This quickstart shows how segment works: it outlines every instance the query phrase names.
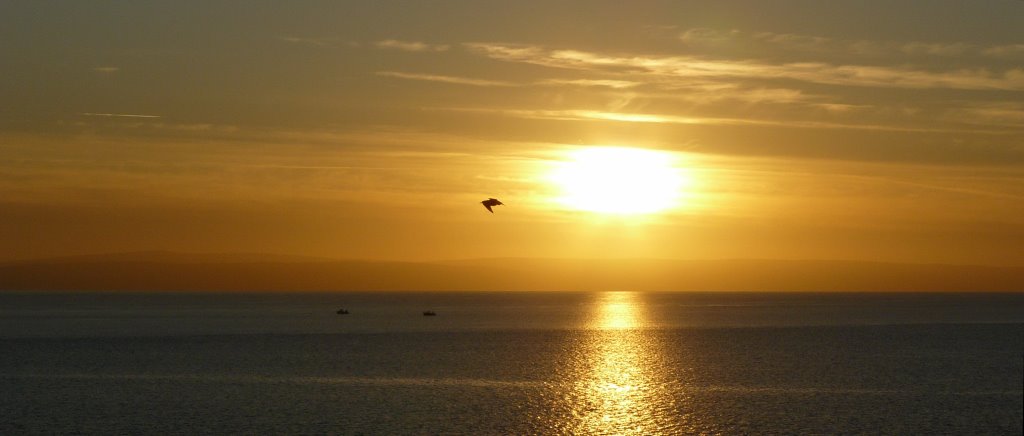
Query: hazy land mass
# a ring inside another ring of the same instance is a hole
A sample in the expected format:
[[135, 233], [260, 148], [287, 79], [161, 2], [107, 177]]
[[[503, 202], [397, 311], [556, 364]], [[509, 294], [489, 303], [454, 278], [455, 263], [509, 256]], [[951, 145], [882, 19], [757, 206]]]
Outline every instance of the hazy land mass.
[[834, 292], [884, 291], [928, 291], [941, 292], [980, 291], [1024, 292], [1024, 267], [891, 263], [854, 261], [787, 260], [548, 259], [505, 258], [426, 262], [405, 262], [327, 259], [307, 257], [254, 254], [189, 254], [165, 252], [142, 252], [15, 261], [0, 263], [0, 290], [15, 291], [367, 291], [411, 290], [467, 291], [471, 290], [572, 291], [630, 290], [635, 291], [811, 291]]

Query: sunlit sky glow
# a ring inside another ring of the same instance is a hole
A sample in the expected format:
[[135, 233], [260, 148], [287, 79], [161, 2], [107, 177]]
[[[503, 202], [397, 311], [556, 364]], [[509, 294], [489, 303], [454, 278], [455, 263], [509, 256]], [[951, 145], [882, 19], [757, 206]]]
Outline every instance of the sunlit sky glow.
[[[286, 253], [345, 258], [420, 260], [490, 257], [582, 257], [834, 259], [1024, 265], [1024, 53], [1024, 1], [979, 3], [939, 0], [898, 2], [721, 1], [583, 2], [248, 2], [6, 2], [0, 5], [0, 70], [0, 211], [0, 259], [137, 250]], [[640, 150], [611, 158], [622, 165], [588, 161], [595, 146]], [[507, 204], [489, 215], [478, 202], [490, 196]], [[596, 174], [619, 174], [615, 182]]]
[[686, 170], [677, 166], [673, 155], [665, 152], [625, 147], [584, 147], [568, 152], [568, 160], [561, 163], [549, 174], [550, 181], [561, 191], [561, 195], [554, 198], [556, 203], [573, 209], [623, 215], [652, 213], [678, 207], [688, 178]]

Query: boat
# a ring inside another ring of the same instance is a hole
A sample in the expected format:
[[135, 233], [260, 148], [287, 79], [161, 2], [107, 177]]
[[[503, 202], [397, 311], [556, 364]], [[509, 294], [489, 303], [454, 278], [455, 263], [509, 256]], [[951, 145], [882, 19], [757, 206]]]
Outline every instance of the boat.
[[338, 310], [337, 311], [336, 313], [340, 315], [345, 315], [349, 314], [349, 311], [346, 309], [342, 308]]
[[427, 310], [429, 311], [427, 311], [422, 312], [423, 316], [435, 316], [437, 315], [436, 312]]

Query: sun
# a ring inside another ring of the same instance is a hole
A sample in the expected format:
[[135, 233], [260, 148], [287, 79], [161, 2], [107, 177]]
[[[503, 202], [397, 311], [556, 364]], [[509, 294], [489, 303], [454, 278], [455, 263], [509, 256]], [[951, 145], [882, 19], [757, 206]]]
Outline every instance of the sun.
[[561, 196], [556, 199], [558, 203], [571, 209], [609, 214], [626, 215], [647, 214], [664, 211], [678, 206], [682, 198], [683, 191], [689, 180], [686, 171], [678, 167], [677, 155], [669, 152], [627, 147], [594, 146], [573, 150], [567, 153], [569, 158], [556, 165], [549, 175], [550, 180], [559, 190]]

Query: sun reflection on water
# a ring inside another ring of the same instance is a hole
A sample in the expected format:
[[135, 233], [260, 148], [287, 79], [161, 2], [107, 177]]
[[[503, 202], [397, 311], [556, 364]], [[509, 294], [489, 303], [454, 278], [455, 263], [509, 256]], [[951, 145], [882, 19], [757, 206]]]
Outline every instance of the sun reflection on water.
[[573, 434], [662, 434], [678, 424], [679, 417], [668, 416], [663, 412], [674, 403], [660, 380], [663, 369], [659, 353], [643, 330], [645, 315], [640, 295], [632, 292], [610, 292], [599, 294], [589, 329], [590, 335], [577, 351], [572, 367], [567, 375], [572, 380], [564, 399], [569, 410], [557, 427], [561, 432]]
[[635, 294], [631, 292], [610, 292], [601, 294], [601, 299], [598, 304], [598, 310], [592, 323], [592, 327], [602, 330], [612, 330], [635, 329], [640, 326], [641, 321]]

